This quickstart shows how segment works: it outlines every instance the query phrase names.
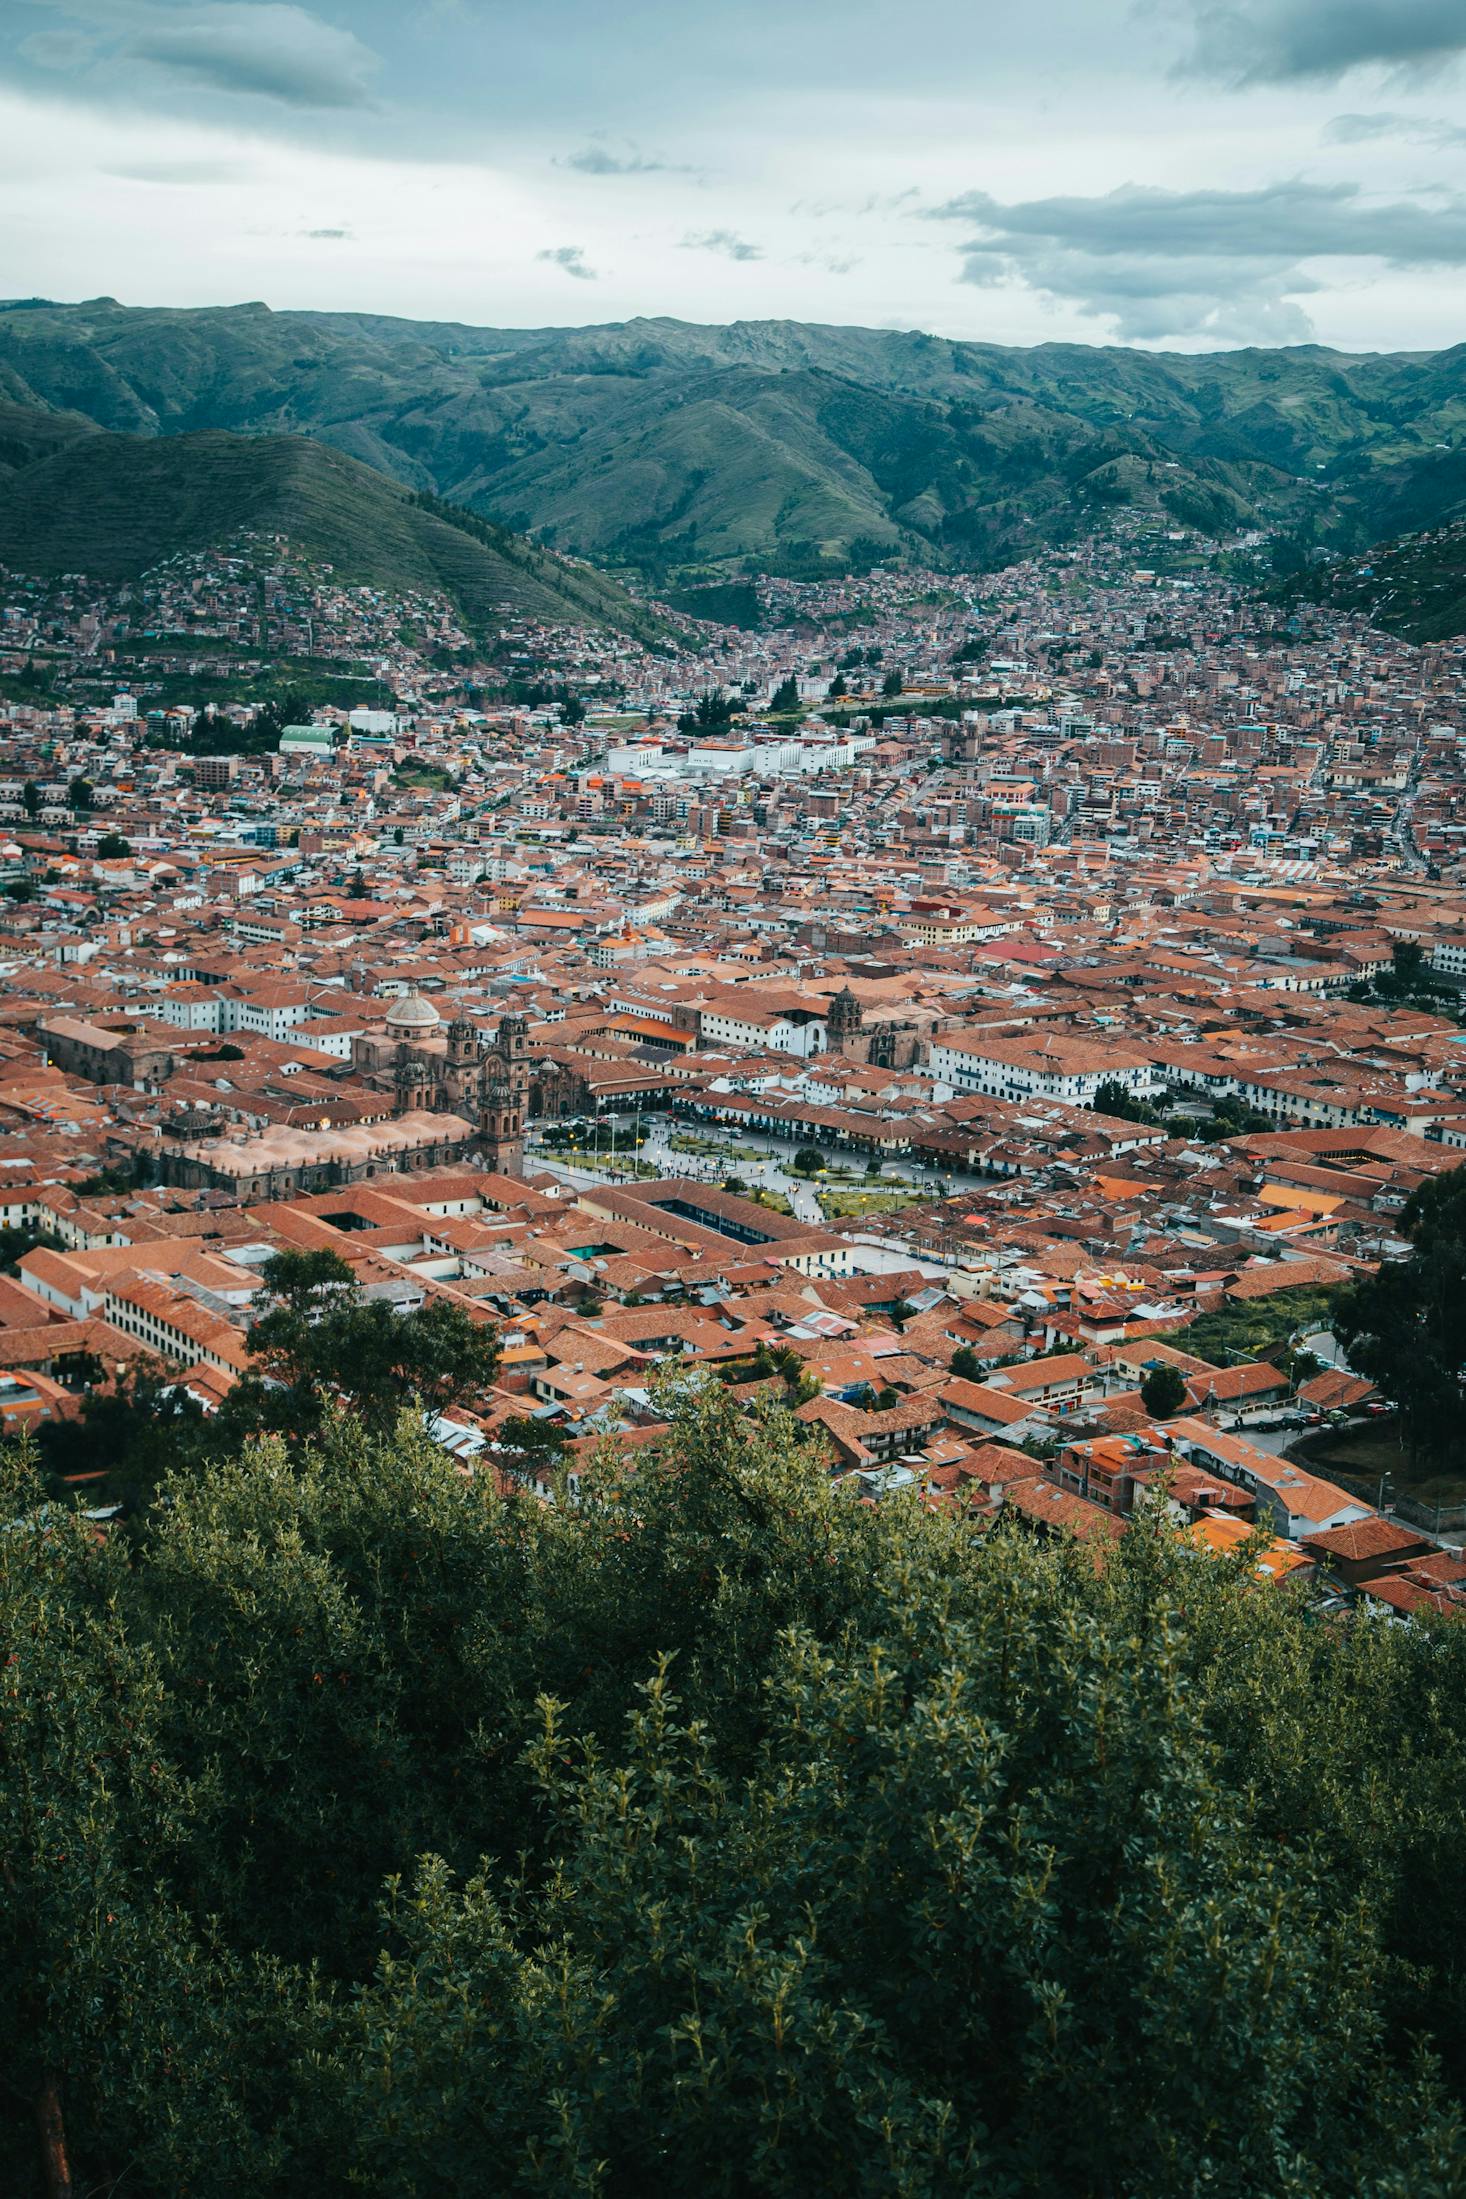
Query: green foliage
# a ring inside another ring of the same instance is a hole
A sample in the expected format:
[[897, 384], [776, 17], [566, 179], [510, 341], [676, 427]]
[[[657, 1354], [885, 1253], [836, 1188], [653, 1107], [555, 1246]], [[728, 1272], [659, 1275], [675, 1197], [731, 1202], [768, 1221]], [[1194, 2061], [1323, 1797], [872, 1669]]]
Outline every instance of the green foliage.
[[754, 1378], [764, 1380], [780, 1379], [783, 1383], [785, 1402], [792, 1406], [806, 1402], [822, 1393], [820, 1381], [807, 1368], [798, 1350], [792, 1345], [773, 1346], [761, 1340], [752, 1357], [751, 1370]]
[[353, 1414], [375, 1431], [392, 1427], [404, 1403], [417, 1398], [428, 1413], [444, 1413], [457, 1401], [492, 1384], [500, 1360], [497, 1330], [477, 1323], [462, 1308], [434, 1298], [419, 1310], [401, 1314], [385, 1299], [362, 1299], [348, 1264], [330, 1251], [278, 1254], [265, 1264], [261, 1275], [276, 1303], [251, 1329], [252, 1370], [229, 1394], [219, 1420], [231, 1438], [265, 1428], [297, 1434], [319, 1427], [335, 1397], [348, 1398]]
[[131, 845], [123, 835], [109, 831], [101, 836], [98, 842], [97, 853], [99, 860], [106, 861], [123, 860], [131, 854]]
[[1188, 1326], [1180, 1340], [1187, 1352], [1218, 1366], [1274, 1357], [1275, 1351], [1296, 1330], [1330, 1327], [1336, 1293], [1320, 1286], [1302, 1286], [1260, 1298], [1235, 1301], [1204, 1314]]
[[498, 1428], [495, 1439], [499, 1447], [495, 1462], [506, 1472], [528, 1478], [560, 1463], [567, 1453], [570, 1439], [563, 1423], [527, 1415], [515, 1415], [507, 1418]]
[[36, 1460], [52, 1492], [57, 1494], [71, 1477], [106, 1477], [101, 1485], [92, 1484], [89, 1500], [122, 1505], [130, 1516], [142, 1512], [153, 1500], [164, 1475], [186, 1464], [197, 1466], [209, 1449], [211, 1438], [202, 1408], [154, 1362], [131, 1366], [110, 1388], [93, 1381], [85, 1391], [77, 1418], [44, 1423], [36, 1435]]
[[1093, 1111], [1113, 1119], [1151, 1125], [1158, 1124], [1161, 1118], [1153, 1108], [1135, 1096], [1123, 1082], [1117, 1079], [1105, 1079], [1096, 1089], [1092, 1104]]
[[1466, 1631], [1315, 1627], [1304, 1604], [1190, 1552], [1144, 1515], [1098, 1574], [1084, 1554], [893, 1501], [871, 1508], [828, 1486], [783, 1413], [747, 1420], [717, 1388], [682, 1397], [665, 1452], [591, 1470], [576, 1505], [548, 1507], [465, 1478], [410, 1425], [382, 1439], [341, 1415], [290, 1458], [273, 1439], [174, 1482], [146, 1541], [102, 1546], [64, 1512], [46, 1523], [24, 1456], [9, 1461], [0, 1544], [0, 1773], [0, 1986], [14, 2019], [0, 2111], [12, 2160], [33, 2157], [32, 2102], [56, 2084], [81, 2189], [126, 2173], [136, 2199], [466, 2192], [622, 2195], [1077, 2193], [1128, 2199], [1440, 2199], [1461, 2189], [1466, 1887], [1458, 1796], [1466, 1765]]
[[957, 1347], [952, 1356], [949, 1364], [951, 1373], [961, 1379], [979, 1383], [983, 1377], [982, 1363], [971, 1346], [965, 1344]]
[[61, 1239], [49, 1232], [18, 1225], [0, 1226], [0, 1273], [11, 1275], [15, 1274], [24, 1255], [40, 1246], [56, 1250], [64, 1249]]
[[821, 1149], [813, 1146], [802, 1146], [794, 1153], [791, 1164], [791, 1172], [802, 1177], [809, 1178], [819, 1173], [825, 1166], [825, 1154]]
[[463, 1310], [435, 1300], [420, 1310], [399, 1316], [385, 1301], [362, 1301], [350, 1267], [331, 1251], [277, 1254], [262, 1270], [275, 1302], [251, 1332], [252, 1365], [210, 1420], [168, 1369], [151, 1361], [131, 1369], [111, 1387], [90, 1387], [77, 1418], [45, 1425], [37, 1438], [37, 1460], [54, 1492], [71, 1477], [105, 1475], [105, 1486], [92, 1494], [123, 1506], [130, 1518], [146, 1514], [167, 1471], [196, 1472], [207, 1457], [273, 1433], [297, 1442], [318, 1431], [334, 1412], [345, 1409], [363, 1426], [379, 1431], [391, 1428], [405, 1405], [418, 1401], [426, 1413], [441, 1413], [492, 1383], [500, 1357], [497, 1331], [473, 1322]]
[[1413, 1246], [1406, 1260], [1390, 1261], [1340, 1294], [1335, 1307], [1335, 1327], [1358, 1371], [1373, 1378], [1399, 1409], [1403, 1440], [1415, 1457], [1443, 1464], [1459, 1460], [1466, 1375], [1466, 1173], [1458, 1169], [1428, 1179], [1415, 1190], [1405, 1208], [1402, 1224]]
[[683, 732], [700, 738], [715, 737], [726, 733], [733, 721], [735, 707], [720, 691], [708, 690], [699, 697], [693, 709], [678, 718], [678, 727]]
[[665, 598], [671, 608], [700, 619], [755, 632], [763, 625], [763, 614], [756, 586], [746, 580], [706, 585], [695, 585], [672, 591]]
[[1141, 1401], [1146, 1411], [1158, 1420], [1168, 1419], [1180, 1411], [1186, 1402], [1186, 1384], [1179, 1370], [1169, 1363], [1160, 1362], [1147, 1370], [1140, 1386]]
[[797, 715], [802, 709], [797, 678], [791, 674], [773, 691], [769, 707], [771, 715]]

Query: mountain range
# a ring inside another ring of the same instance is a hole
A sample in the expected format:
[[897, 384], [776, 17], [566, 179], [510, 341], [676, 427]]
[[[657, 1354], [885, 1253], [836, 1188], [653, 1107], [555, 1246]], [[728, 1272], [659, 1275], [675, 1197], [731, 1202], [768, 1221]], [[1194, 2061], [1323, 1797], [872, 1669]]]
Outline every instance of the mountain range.
[[486, 635], [519, 614], [555, 624], [597, 624], [654, 642], [667, 639], [666, 623], [600, 572], [564, 559], [469, 512], [415, 494], [373, 468], [305, 436], [197, 430], [166, 439], [108, 432], [82, 416], [0, 401], [0, 564], [31, 573], [83, 571], [104, 582], [128, 579], [181, 552], [215, 549], [243, 533], [285, 536], [295, 550], [329, 563], [345, 578], [389, 588], [438, 592], [452, 599], [471, 631]]
[[1083, 531], [1098, 513], [1128, 503], [1207, 529], [1265, 525], [1341, 551], [1466, 515], [1466, 351], [1352, 356], [1313, 346], [1191, 355], [1060, 345], [1014, 349], [903, 332], [770, 321], [707, 328], [664, 318], [577, 329], [505, 330], [354, 314], [273, 311], [261, 304], [202, 309], [128, 308], [100, 298], [74, 306], [31, 300], [0, 306], [0, 395], [19, 405], [60, 407], [128, 439], [239, 434], [308, 438], [402, 485], [534, 535], [538, 543], [633, 571], [662, 587], [723, 580], [749, 569], [798, 574], [843, 569], [895, 553], [945, 566], [984, 567]]

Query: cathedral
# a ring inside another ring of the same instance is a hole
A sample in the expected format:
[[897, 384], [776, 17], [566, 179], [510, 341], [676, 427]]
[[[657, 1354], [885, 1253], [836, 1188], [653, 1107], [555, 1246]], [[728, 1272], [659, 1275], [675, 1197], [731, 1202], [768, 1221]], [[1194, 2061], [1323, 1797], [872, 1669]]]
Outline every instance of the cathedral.
[[353, 1040], [353, 1067], [368, 1085], [394, 1093], [394, 1113], [441, 1112], [464, 1117], [475, 1125], [475, 1147], [491, 1170], [509, 1174], [522, 1173], [530, 1068], [527, 1019], [509, 1012], [501, 1016], [493, 1041], [486, 1041], [466, 1018], [458, 1017], [444, 1027], [436, 1008], [418, 994], [395, 1003], [387, 1017], [384, 1037], [363, 1036]]

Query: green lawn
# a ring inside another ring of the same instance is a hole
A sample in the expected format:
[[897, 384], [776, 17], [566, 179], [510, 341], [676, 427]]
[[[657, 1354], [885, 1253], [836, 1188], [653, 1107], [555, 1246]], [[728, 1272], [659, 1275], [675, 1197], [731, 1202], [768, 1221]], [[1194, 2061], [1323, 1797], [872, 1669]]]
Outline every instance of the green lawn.
[[899, 1210], [920, 1203], [920, 1194], [914, 1189], [895, 1191], [871, 1191], [855, 1189], [820, 1189], [817, 1195], [820, 1206], [826, 1217], [831, 1219]]

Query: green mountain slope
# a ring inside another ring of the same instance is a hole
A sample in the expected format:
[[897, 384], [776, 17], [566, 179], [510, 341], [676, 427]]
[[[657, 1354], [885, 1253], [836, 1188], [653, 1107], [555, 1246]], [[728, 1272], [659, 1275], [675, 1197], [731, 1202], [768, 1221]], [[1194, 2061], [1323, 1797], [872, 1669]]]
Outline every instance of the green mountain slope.
[[[1204, 526], [1265, 522], [1356, 547], [1407, 524], [1433, 525], [1456, 500], [1449, 476], [1466, 446], [1466, 351], [1357, 358], [1314, 347], [1187, 356], [1054, 344], [1019, 351], [910, 333], [767, 321], [706, 328], [661, 318], [588, 329], [508, 331], [345, 314], [275, 313], [259, 304], [201, 310], [131, 309], [97, 299], [74, 307], [34, 301], [0, 308], [0, 393], [78, 411], [103, 427], [150, 437], [221, 428], [306, 434], [420, 489], [537, 532], [558, 546], [662, 572], [713, 575], [742, 559], [794, 568], [874, 551], [979, 565], [1087, 527], [1096, 509], [1132, 501]], [[1390, 512], [1404, 497], [1414, 505], [1409, 521]]]
[[1316, 566], [1296, 577], [1287, 590], [1288, 598], [1323, 602], [1364, 614], [1374, 624], [1416, 642], [1442, 641], [1466, 634], [1466, 521], [1465, 517], [1446, 527], [1407, 536], [1372, 550], [1363, 562], [1354, 557], [1321, 567]]
[[303, 436], [194, 432], [167, 439], [101, 432], [83, 420], [0, 403], [0, 563], [25, 571], [84, 571], [103, 581], [130, 578], [178, 552], [214, 548], [243, 532], [285, 536], [296, 549], [331, 564], [345, 577], [386, 587], [440, 591], [453, 601], [472, 630], [486, 633], [516, 614], [565, 624], [593, 624], [659, 639], [665, 629], [616, 583], [480, 519], [417, 497], [372, 468]]

